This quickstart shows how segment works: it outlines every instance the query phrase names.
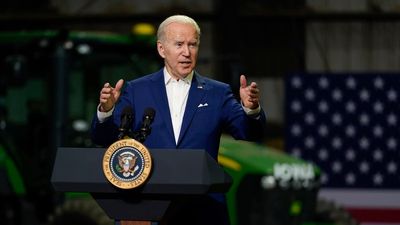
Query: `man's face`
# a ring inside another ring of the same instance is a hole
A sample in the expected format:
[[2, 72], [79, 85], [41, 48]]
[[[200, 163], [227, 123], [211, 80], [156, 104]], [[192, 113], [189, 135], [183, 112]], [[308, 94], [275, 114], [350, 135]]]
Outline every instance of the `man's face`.
[[177, 79], [187, 76], [195, 67], [198, 54], [199, 43], [198, 36], [195, 29], [192, 25], [186, 24], [174, 23], [170, 23], [165, 29], [165, 36], [164, 40], [159, 40], [157, 43], [157, 48], [160, 55], [164, 59], [166, 68], [171, 75], [172, 76]]

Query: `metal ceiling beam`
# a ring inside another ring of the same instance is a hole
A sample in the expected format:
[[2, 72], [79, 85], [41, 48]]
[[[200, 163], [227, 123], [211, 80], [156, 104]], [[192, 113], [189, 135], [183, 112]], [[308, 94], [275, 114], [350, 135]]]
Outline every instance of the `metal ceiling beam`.
[[[158, 23], [171, 14], [132, 14], [128, 15], [112, 14], [80, 15], [66, 15], [44, 14], [10, 14], [2, 13], [0, 16], [0, 29], [24, 29], [47, 28], [57, 28], [66, 26], [100, 24], [118, 24], [140, 22], [154, 22]], [[319, 13], [297, 10], [292, 11], [287, 10], [280, 12], [268, 12], [255, 14], [247, 13], [245, 14], [239, 13], [237, 21], [244, 22], [254, 22], [258, 23], [263, 22], [290, 21], [297, 22], [385, 22], [393, 22], [400, 21], [400, 13], [394, 12], [385, 13], [355, 12], [327, 12]], [[187, 13], [192, 17], [201, 22], [212, 22], [217, 20], [220, 15], [211, 13]]]

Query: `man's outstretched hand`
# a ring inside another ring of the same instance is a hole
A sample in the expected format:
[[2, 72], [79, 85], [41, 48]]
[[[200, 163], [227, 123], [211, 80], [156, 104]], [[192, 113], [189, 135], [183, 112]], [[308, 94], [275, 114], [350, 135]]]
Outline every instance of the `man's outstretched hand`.
[[245, 75], [241, 75], [240, 78], [240, 96], [243, 106], [250, 109], [254, 109], [258, 108], [259, 104], [260, 92], [255, 82], [251, 82], [247, 87], [247, 81]]
[[103, 87], [100, 92], [100, 96], [99, 100], [100, 102], [100, 106], [99, 108], [101, 112], [106, 112], [110, 111], [118, 100], [120, 96], [122, 87], [124, 82], [121, 78], [116, 84], [113, 88], [109, 83], [105, 83]]

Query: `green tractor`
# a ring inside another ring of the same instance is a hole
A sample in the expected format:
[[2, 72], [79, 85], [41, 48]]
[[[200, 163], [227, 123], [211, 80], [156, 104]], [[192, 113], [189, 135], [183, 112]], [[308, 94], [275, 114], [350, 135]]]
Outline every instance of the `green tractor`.
[[282, 224], [290, 225], [299, 224], [304, 221], [311, 221], [316, 207], [316, 202], [319, 185], [319, 176], [320, 172], [318, 168], [312, 164], [290, 156], [282, 152], [275, 149], [243, 141], [237, 141], [227, 138], [223, 138], [220, 148], [219, 162], [233, 178], [234, 182], [230, 190], [227, 194], [228, 206], [232, 225], [247, 224], [273, 224], [277, 225]]
[[142, 24], [134, 29], [139, 33], [123, 35], [108, 32], [55, 30], [9, 31], [0, 32], [0, 184], [0, 220], [2, 225], [37, 225], [56, 224], [77, 225], [82, 224], [105, 225], [113, 223], [91, 197], [86, 193], [56, 193], [50, 182], [55, 152], [58, 146], [79, 147], [91, 147], [88, 129], [89, 124], [98, 100], [98, 90], [105, 81], [114, 82], [121, 78], [126, 79], [158, 69], [161, 63], [155, 49], [155, 36], [149, 32], [148, 25]]
[[221, 140], [220, 151], [218, 161], [233, 178], [233, 183], [230, 189], [226, 195], [231, 223], [233, 225], [350, 225], [356, 225], [357, 223], [345, 209], [331, 201], [319, 198], [318, 193], [320, 186], [320, 169], [314, 164], [289, 155], [281, 150], [276, 149], [264, 145], [241, 141], [234, 140], [228, 137], [223, 137]]

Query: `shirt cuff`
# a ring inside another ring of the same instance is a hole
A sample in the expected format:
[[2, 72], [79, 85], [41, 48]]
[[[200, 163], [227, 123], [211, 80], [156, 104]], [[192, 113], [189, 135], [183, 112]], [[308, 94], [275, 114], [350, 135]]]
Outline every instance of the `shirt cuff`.
[[111, 116], [113, 112], [115, 107], [113, 105], [112, 109], [107, 112], [101, 112], [100, 109], [100, 103], [97, 108], [97, 117], [100, 123], [104, 122], [105, 120]]
[[260, 104], [256, 109], [251, 109], [244, 106], [243, 105], [242, 103], [242, 108], [243, 108], [246, 114], [247, 115], [254, 118], [258, 119], [259, 117], [259, 113], [261, 112], [261, 108]]

